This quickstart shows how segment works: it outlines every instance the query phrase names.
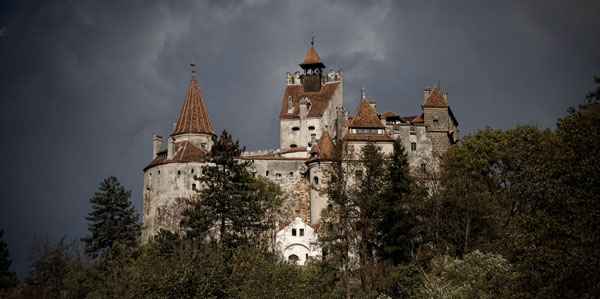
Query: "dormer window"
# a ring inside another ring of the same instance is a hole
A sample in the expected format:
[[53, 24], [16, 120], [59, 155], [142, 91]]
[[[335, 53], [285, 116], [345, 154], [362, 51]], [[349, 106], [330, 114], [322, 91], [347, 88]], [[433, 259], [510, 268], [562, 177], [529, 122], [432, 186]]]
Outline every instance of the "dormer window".
[[292, 98], [290, 95], [288, 98], [288, 113], [292, 113], [293, 111], [293, 103]]
[[378, 135], [380, 130], [379, 129], [367, 128], [358, 128], [360, 129], [356, 129], [356, 134], [363, 135], [369, 134], [372, 135]]

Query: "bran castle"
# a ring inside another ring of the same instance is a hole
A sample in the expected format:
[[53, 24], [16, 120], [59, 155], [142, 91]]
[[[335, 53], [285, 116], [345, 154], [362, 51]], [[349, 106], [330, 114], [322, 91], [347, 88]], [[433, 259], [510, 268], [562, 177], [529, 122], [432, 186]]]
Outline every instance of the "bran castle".
[[[327, 207], [327, 198], [317, 190], [319, 185], [325, 183], [325, 170], [333, 153], [334, 143], [343, 141], [357, 152], [368, 142], [375, 142], [386, 155], [393, 151], [393, 141], [399, 138], [407, 151], [411, 169], [424, 169], [431, 157], [438, 157], [451, 145], [458, 141], [458, 124], [447, 102], [447, 93], [440, 91], [438, 87], [424, 89], [422, 111], [419, 115], [402, 116], [391, 111], [377, 113], [376, 101], [370, 101], [365, 97], [364, 88], [360, 102], [354, 114], [350, 114], [343, 104], [343, 70], [324, 72], [325, 67], [312, 43], [301, 66], [302, 70], [286, 74], [286, 86], [280, 110], [280, 148], [275, 150], [250, 151], [243, 153], [239, 159], [251, 160], [250, 172], [267, 178], [280, 185], [286, 196], [286, 221], [282, 221], [276, 234], [275, 252], [281, 260], [293, 260], [300, 265], [312, 258], [318, 258], [321, 253], [316, 234], [321, 211]], [[202, 175], [203, 158], [211, 149], [214, 133], [196, 78], [192, 76], [179, 116], [173, 125], [173, 131], [167, 139], [167, 147], [163, 149], [163, 137], [155, 133], [153, 137], [153, 159], [144, 169], [142, 242], [147, 242], [149, 237], [164, 229], [180, 233], [179, 221], [186, 201], [197, 194], [198, 183], [193, 177]]]

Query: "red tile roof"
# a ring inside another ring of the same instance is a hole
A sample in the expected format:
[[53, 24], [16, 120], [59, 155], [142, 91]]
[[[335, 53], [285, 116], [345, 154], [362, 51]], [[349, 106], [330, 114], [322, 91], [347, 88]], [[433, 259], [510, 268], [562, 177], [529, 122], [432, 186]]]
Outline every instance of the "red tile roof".
[[418, 116], [411, 120], [413, 121], [410, 122], [417, 123], [423, 123], [424, 121], [424, 114], [422, 114]]
[[364, 97], [360, 103], [355, 114], [351, 122], [348, 127], [355, 128], [385, 128], [385, 125], [382, 124], [374, 109], [370, 106], [368, 101]]
[[381, 113], [381, 117], [385, 118], [390, 117], [398, 117], [399, 115], [393, 112], [388, 110], [389, 111], [387, 111], [382, 114]]
[[183, 141], [175, 143], [175, 153], [171, 160], [167, 160], [167, 151], [165, 150], [161, 151], [155, 159], [144, 168], [144, 171], [149, 168], [157, 165], [169, 163], [186, 162], [204, 162], [204, 157], [207, 153], [201, 149], [188, 141]]
[[312, 44], [308, 51], [304, 60], [300, 65], [301, 66], [305, 65], [318, 64], [323, 64], [318, 55], [313, 45]]
[[333, 141], [329, 133], [325, 131], [317, 142], [318, 143], [311, 148], [311, 154], [315, 154], [317, 159], [332, 159], [334, 151], [334, 146]]
[[448, 105], [446, 101], [443, 97], [437, 85], [436, 85], [431, 92], [428, 97], [424, 102], [422, 106], [423, 107], [437, 108], [437, 107], [441, 108], [445, 108], [449, 106]]
[[[304, 92], [304, 87], [301, 85], [288, 85], [285, 91], [280, 113], [280, 118], [284, 118], [299, 117], [299, 103], [302, 98], [307, 97], [310, 101], [311, 107], [307, 114], [310, 116], [322, 116], [340, 83], [336, 82], [334, 83], [329, 83], [322, 86], [320, 92]], [[288, 97], [292, 97], [293, 110], [288, 114]]]
[[180, 114], [176, 122], [176, 125], [172, 134], [173, 135], [185, 133], [201, 133], [214, 135], [215, 134], [212, 128], [210, 121], [196, 78], [192, 76]]

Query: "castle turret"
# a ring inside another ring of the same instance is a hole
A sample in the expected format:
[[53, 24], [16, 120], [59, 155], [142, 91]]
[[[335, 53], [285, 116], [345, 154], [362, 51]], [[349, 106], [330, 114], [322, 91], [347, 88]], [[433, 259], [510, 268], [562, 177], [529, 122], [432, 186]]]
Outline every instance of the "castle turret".
[[425, 99], [422, 105], [423, 111], [423, 120], [426, 127], [427, 134], [432, 142], [432, 149], [438, 156], [447, 150], [450, 145], [456, 143], [458, 140], [458, 124], [447, 102], [447, 92], [442, 93], [437, 85], [431, 90], [425, 87], [424, 94]]
[[305, 92], [319, 92], [321, 88], [322, 78], [322, 69], [326, 67], [321, 61], [314, 47], [314, 40], [313, 40], [309, 49], [303, 62], [298, 65], [304, 70], [304, 74], [301, 77]]

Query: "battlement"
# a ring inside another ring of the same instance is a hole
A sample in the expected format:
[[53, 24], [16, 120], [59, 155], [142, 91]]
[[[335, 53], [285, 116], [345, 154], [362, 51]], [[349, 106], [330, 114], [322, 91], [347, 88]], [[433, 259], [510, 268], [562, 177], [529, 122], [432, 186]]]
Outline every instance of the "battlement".
[[[341, 82], [343, 77], [343, 70], [339, 69], [335, 71], [331, 69], [327, 74], [323, 75], [322, 79], [322, 83], [324, 84], [337, 82]], [[289, 72], [286, 73], [286, 84], [289, 85], [302, 85], [302, 77], [300, 72], [296, 70], [293, 74]]]

